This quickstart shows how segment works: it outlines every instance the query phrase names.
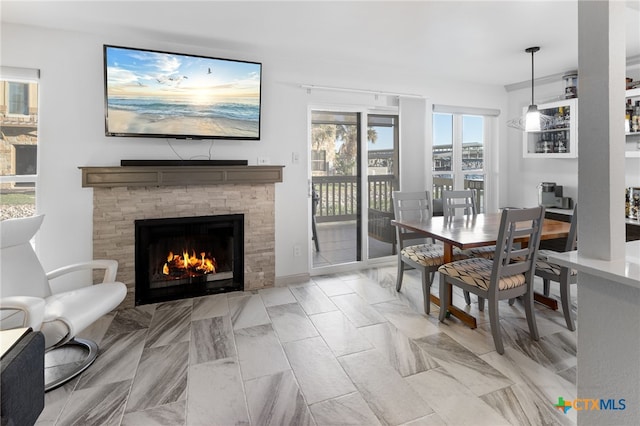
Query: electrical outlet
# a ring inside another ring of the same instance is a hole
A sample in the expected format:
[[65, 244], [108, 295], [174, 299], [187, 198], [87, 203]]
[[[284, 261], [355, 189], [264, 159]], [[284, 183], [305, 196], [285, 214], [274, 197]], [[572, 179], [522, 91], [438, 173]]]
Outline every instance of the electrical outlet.
[[300, 157], [298, 152], [293, 152], [292, 155], [292, 164], [299, 164]]
[[301, 256], [301, 247], [298, 245], [294, 245], [293, 248], [293, 253], [295, 257]]
[[270, 159], [267, 157], [258, 157], [257, 160], [257, 164], [260, 165], [266, 165], [270, 164]]

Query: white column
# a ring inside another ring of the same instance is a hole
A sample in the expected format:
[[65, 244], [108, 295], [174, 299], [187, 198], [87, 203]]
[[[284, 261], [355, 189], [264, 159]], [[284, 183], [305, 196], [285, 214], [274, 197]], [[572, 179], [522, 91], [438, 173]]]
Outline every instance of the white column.
[[[624, 183], [624, 132], [623, 128], [625, 60], [625, 1], [578, 1], [579, 47], [579, 183], [578, 200], [579, 204], [578, 252], [581, 257], [616, 262], [625, 257], [625, 236], [623, 203]], [[578, 341], [577, 392], [578, 398], [616, 401], [618, 410], [603, 410], [583, 409], [578, 412], [578, 423], [599, 425], [640, 424], [640, 290], [585, 272], [578, 272]], [[620, 400], [624, 400], [625, 409], [621, 409]]]
[[400, 138], [400, 186], [402, 191], [431, 191], [431, 144], [427, 144], [432, 138], [427, 132], [430, 127], [431, 114], [427, 109], [427, 99], [419, 98], [400, 97], [399, 102]]
[[625, 94], [625, 27], [625, 1], [578, 1], [579, 52], [578, 125], [579, 151], [578, 193], [579, 213], [579, 250], [582, 255], [604, 260], [624, 258], [625, 225], [624, 220], [624, 169], [625, 161], [624, 152], [625, 138], [623, 125]]

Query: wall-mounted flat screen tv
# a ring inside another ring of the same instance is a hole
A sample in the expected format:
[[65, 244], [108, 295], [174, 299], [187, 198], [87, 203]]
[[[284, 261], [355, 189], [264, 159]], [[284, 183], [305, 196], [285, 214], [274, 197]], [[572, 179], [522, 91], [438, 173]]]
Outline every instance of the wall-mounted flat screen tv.
[[104, 45], [105, 102], [105, 123], [107, 136], [139, 137], [154, 138], [260, 140], [261, 96], [261, 63], [225, 59], [177, 53]]

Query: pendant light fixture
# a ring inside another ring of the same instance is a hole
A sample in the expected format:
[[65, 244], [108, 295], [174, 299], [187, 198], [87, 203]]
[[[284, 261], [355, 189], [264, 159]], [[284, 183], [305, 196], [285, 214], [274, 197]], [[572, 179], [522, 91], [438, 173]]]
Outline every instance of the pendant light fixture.
[[540, 131], [540, 113], [534, 100], [534, 53], [539, 51], [540, 47], [537, 46], [533, 47], [529, 47], [524, 51], [531, 54], [531, 103], [528, 108], [525, 118], [525, 131], [528, 132], [536, 131]]

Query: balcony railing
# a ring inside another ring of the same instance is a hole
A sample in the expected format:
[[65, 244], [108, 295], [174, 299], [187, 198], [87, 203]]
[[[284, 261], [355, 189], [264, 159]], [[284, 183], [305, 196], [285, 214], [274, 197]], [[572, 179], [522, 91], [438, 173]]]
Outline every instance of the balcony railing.
[[[311, 181], [318, 198], [318, 204], [316, 208], [316, 217], [318, 222], [327, 222], [353, 220], [357, 219], [357, 193], [358, 181], [356, 176], [314, 176]], [[392, 175], [377, 175], [368, 177], [368, 185], [369, 209], [381, 212], [391, 213], [393, 209], [391, 193], [397, 188], [397, 179]], [[453, 179], [434, 177], [432, 193], [435, 200], [442, 197], [442, 191], [453, 189]], [[477, 189], [477, 206], [483, 206], [484, 198], [484, 182], [480, 180], [465, 180], [464, 188]]]

